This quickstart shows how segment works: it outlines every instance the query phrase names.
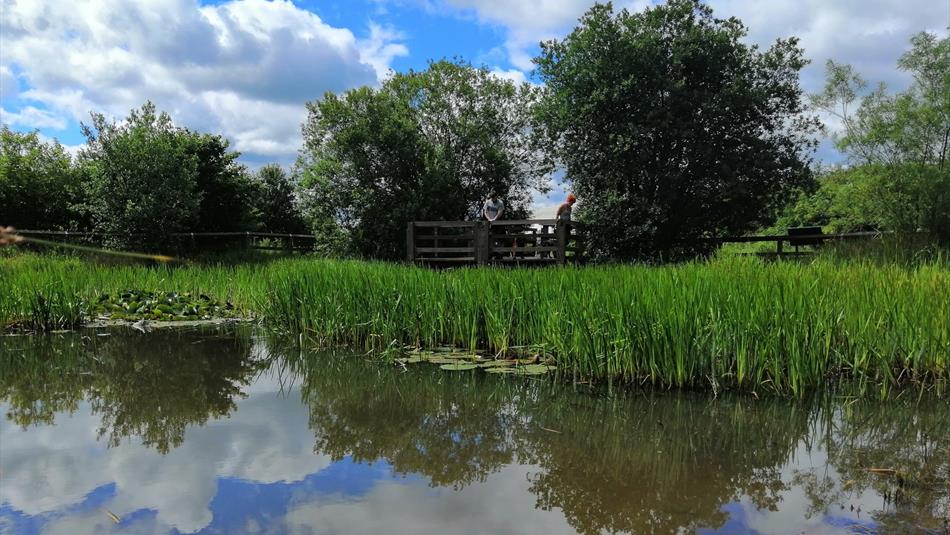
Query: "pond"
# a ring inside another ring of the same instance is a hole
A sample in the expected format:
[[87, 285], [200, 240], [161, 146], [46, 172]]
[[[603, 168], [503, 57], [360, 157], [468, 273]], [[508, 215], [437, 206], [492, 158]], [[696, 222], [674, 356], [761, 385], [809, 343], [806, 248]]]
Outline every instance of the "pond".
[[126, 329], [94, 330], [39, 337], [0, 337], [0, 407], [5, 415], [0, 432], [0, 530], [4, 533], [448, 533], [845, 533], [948, 533], [950, 510], [950, 412], [946, 401], [895, 399], [882, 405], [833, 394], [811, 402], [677, 393], [609, 392], [563, 383], [551, 377], [503, 377], [473, 372], [444, 372], [433, 366], [403, 368], [352, 355], [302, 351], [244, 327], [161, 330], [145, 334]]

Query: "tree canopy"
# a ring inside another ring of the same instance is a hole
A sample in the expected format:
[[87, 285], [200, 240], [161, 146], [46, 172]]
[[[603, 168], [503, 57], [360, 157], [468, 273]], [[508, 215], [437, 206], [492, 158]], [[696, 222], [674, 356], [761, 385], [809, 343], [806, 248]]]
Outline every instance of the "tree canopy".
[[7, 126], [1, 126], [0, 132], [0, 223], [26, 229], [69, 229], [79, 216], [73, 208], [80, 198], [80, 175], [73, 165], [70, 156], [57, 141], [48, 142], [41, 140], [37, 132], [21, 133], [10, 130]]
[[897, 67], [913, 75], [913, 82], [907, 90], [892, 94], [883, 83], [868, 93], [867, 83], [852, 66], [828, 60], [826, 85], [820, 93], [811, 96], [812, 104], [837, 119], [843, 127], [834, 137], [837, 147], [849, 158], [849, 168], [837, 170], [822, 179], [819, 191], [802, 197], [788, 212], [787, 217], [798, 222], [827, 224], [839, 230], [854, 230], [868, 227], [905, 232], [923, 230], [939, 241], [950, 242], [950, 165], [946, 162], [950, 145], [950, 38], [938, 39], [936, 35], [922, 32], [911, 38], [911, 47], [899, 60]]
[[366, 257], [394, 259], [403, 257], [405, 225], [411, 220], [460, 220], [476, 217], [485, 198], [496, 190], [507, 206], [506, 213], [512, 216], [527, 216], [533, 189], [547, 189], [547, 175], [552, 168], [547, 153], [541, 150], [531, 128], [531, 111], [540, 91], [526, 83], [520, 86], [463, 62], [445, 60], [431, 63], [426, 70], [395, 74], [378, 89], [363, 87], [337, 95], [328, 92], [321, 100], [307, 103], [309, 115], [303, 127], [304, 145], [298, 165], [316, 223], [324, 230], [337, 228], [351, 253]]
[[747, 231], [768, 224], [797, 188], [808, 187], [812, 179], [807, 166], [817, 120], [805, 114], [798, 73], [807, 62], [795, 39], [778, 40], [765, 52], [743, 42], [747, 29], [737, 18], [717, 19], [710, 8], [697, 0], [672, 0], [639, 13], [614, 12], [610, 4], [593, 6], [565, 39], [543, 42], [536, 68], [547, 89], [537, 113], [579, 198], [579, 217], [593, 228], [591, 248], [600, 255], [621, 258], [651, 257], [691, 249], [697, 238]]
[[173, 124], [168, 114], [157, 112], [153, 104], [147, 103], [140, 109], [132, 110], [123, 123], [111, 122], [101, 113], [91, 113], [91, 125], [82, 125], [88, 146], [79, 155], [89, 168], [86, 205], [94, 230], [111, 235], [106, 243], [121, 247], [157, 247], [169, 244], [168, 233], [185, 231], [195, 222], [201, 199], [197, 186], [198, 163], [187, 132]]
[[301, 218], [292, 199], [292, 186], [279, 166], [266, 167], [256, 180], [238, 160], [240, 153], [230, 150], [228, 141], [220, 135], [201, 133], [174, 125], [169, 115], [159, 111], [148, 101], [139, 109], [132, 110], [123, 122], [111, 122], [101, 114], [92, 113], [92, 124], [83, 126], [88, 147], [79, 154], [85, 178], [84, 207], [90, 218], [92, 229], [105, 234], [107, 244], [120, 247], [168, 248], [179, 242], [169, 235], [176, 232], [252, 231], [262, 227], [271, 231], [301, 231]]

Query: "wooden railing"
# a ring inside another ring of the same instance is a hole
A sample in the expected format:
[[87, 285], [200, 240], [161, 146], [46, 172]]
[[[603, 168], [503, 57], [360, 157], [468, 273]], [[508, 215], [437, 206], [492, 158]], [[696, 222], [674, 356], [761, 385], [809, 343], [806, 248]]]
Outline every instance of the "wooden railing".
[[[168, 235], [177, 238], [179, 246], [183, 248], [206, 248], [241, 247], [264, 250], [307, 251], [313, 250], [316, 239], [315, 235], [284, 233], [228, 231], [230, 232], [183, 232], [169, 233]], [[17, 234], [27, 237], [34, 236], [47, 238], [52, 240], [70, 242], [75, 241], [96, 242], [113, 235], [134, 236], [138, 234], [67, 231], [37, 230], [18, 230]]]
[[508, 220], [491, 222], [483, 221], [422, 221], [410, 222], [407, 227], [407, 259], [412, 262], [449, 265], [454, 264], [512, 264], [519, 265], [580, 263], [583, 258], [583, 232], [580, 224], [549, 219], [533, 220]]
[[719, 245], [726, 243], [752, 243], [773, 242], [776, 246], [776, 254], [785, 254], [784, 244], [788, 244], [797, 250], [801, 246], [817, 246], [829, 241], [841, 241], [879, 237], [889, 233], [885, 231], [874, 231], [828, 234], [823, 233], [819, 227], [806, 227], [802, 228], [789, 228], [784, 235], [738, 236], [733, 236], [710, 238], [704, 240]]

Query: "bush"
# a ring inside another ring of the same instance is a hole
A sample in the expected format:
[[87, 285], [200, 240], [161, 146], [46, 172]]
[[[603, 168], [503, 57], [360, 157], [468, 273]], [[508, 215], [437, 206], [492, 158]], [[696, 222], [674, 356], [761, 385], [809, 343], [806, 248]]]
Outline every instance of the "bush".
[[74, 206], [80, 199], [81, 190], [78, 171], [73, 167], [70, 156], [57, 141], [43, 142], [37, 132], [21, 133], [10, 130], [7, 126], [0, 126], [0, 225], [9, 225], [24, 229], [66, 229], [78, 227], [80, 223]]

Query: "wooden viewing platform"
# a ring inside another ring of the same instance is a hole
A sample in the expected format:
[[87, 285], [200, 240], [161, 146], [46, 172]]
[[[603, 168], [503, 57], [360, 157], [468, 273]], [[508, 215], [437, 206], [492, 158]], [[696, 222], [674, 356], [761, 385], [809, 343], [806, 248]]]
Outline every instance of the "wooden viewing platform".
[[575, 222], [559, 222], [553, 218], [532, 220], [472, 221], [420, 221], [410, 222], [407, 227], [407, 259], [411, 262], [433, 265], [457, 265], [461, 264], [532, 265], [580, 263], [583, 259], [583, 237], [582, 226]]

